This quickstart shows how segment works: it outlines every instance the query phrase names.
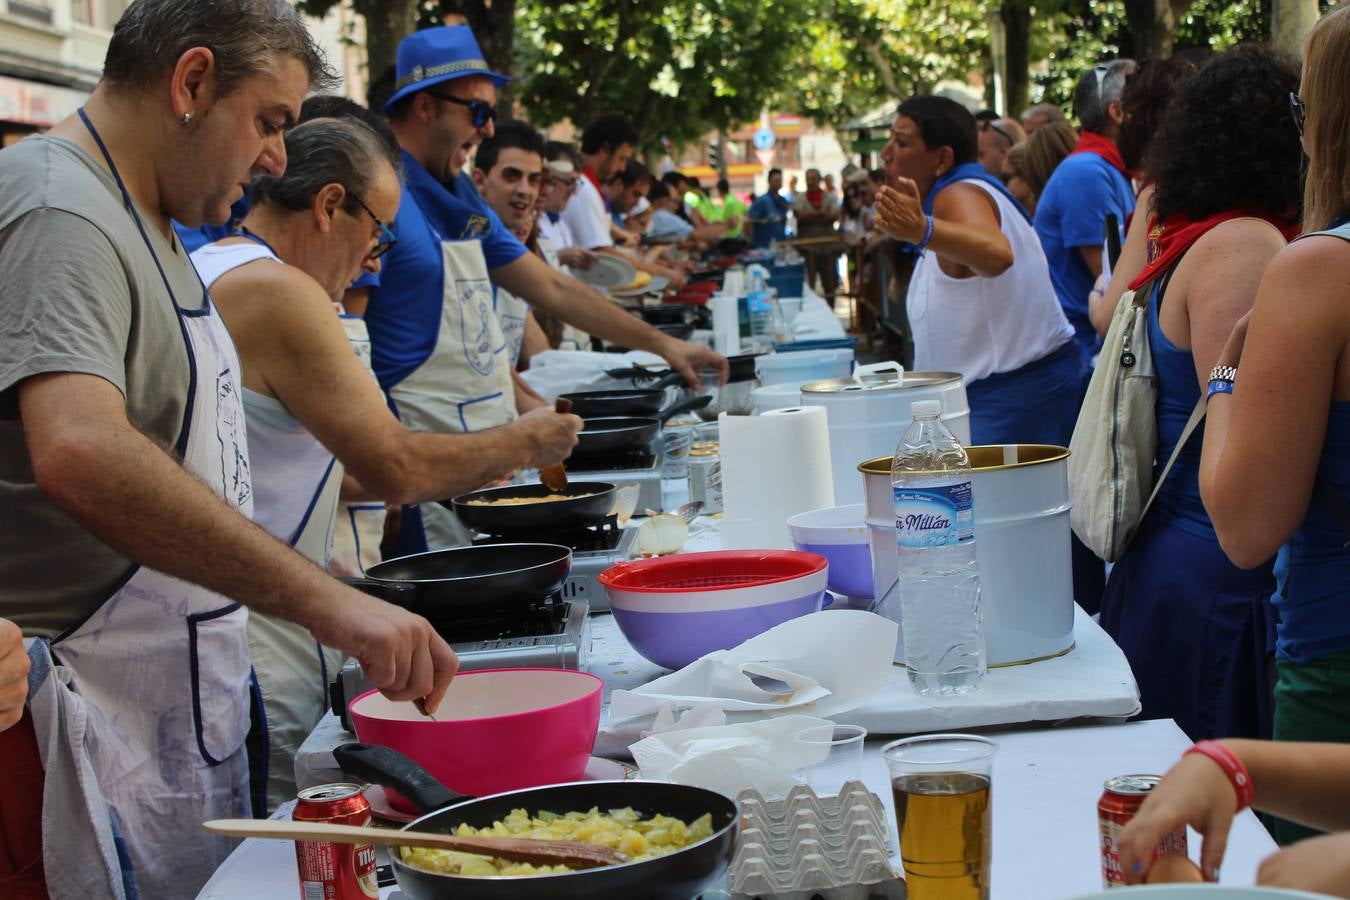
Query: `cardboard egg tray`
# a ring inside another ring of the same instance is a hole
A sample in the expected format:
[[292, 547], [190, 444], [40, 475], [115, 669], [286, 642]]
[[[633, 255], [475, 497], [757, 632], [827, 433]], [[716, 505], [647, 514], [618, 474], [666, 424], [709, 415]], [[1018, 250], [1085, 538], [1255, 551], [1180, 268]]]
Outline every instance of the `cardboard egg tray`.
[[890, 864], [885, 811], [882, 801], [859, 781], [845, 783], [837, 796], [820, 798], [806, 785], [795, 786], [783, 800], [767, 801], [757, 792], [749, 789], [738, 796], [743, 824], [728, 878], [731, 900], [808, 900], [816, 896], [828, 900], [905, 900], [905, 882]]

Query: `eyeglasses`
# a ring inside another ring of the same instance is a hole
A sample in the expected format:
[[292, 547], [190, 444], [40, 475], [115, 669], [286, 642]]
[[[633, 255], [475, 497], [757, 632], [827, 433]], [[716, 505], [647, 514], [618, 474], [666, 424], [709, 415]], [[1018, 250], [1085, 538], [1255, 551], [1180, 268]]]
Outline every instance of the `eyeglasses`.
[[986, 120], [981, 123], [981, 130], [986, 131], [990, 130], [1007, 140], [1010, 146], [1018, 143], [1008, 132], [995, 124], [993, 120]]
[[1289, 96], [1290, 112], [1297, 129], [1300, 136], [1303, 136], [1306, 120], [1306, 106], [1298, 94], [1290, 91]]
[[478, 99], [465, 99], [449, 95], [437, 93], [429, 90], [428, 94], [438, 99], [460, 105], [468, 108], [472, 118], [472, 125], [476, 128], [483, 128], [491, 121], [495, 121], [499, 112], [494, 105]]
[[352, 197], [378, 226], [380, 237], [379, 241], [368, 255], [369, 259], [374, 260], [379, 258], [391, 248], [397, 241], [397, 237], [387, 225], [375, 215], [369, 207], [360, 197], [353, 193]]

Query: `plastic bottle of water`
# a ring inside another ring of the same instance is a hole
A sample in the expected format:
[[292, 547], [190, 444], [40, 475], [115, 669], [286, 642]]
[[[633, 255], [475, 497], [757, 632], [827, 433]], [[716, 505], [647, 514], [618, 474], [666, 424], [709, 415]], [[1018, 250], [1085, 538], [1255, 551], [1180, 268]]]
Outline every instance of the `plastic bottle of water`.
[[940, 401], [929, 400], [912, 403], [912, 422], [901, 438], [891, 467], [899, 556], [899, 596], [905, 658], [911, 682], [918, 692], [929, 695], [963, 693], [975, 688], [987, 670], [975, 545], [970, 466], [966, 451], [942, 422]]

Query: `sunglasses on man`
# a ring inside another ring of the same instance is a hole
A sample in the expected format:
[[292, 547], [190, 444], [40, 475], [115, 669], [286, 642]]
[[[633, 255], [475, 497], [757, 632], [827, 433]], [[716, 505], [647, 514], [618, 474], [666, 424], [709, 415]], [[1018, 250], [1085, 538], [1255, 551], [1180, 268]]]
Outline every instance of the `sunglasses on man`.
[[1014, 145], [1018, 142], [1005, 130], [996, 125], [993, 120], [985, 120], [980, 123], [980, 131], [992, 131], [1006, 140], [1010, 145]]
[[473, 128], [483, 128], [491, 121], [495, 121], [498, 115], [497, 109], [494, 105], [478, 99], [465, 99], [432, 91], [426, 91], [434, 98], [466, 107], [470, 110]]

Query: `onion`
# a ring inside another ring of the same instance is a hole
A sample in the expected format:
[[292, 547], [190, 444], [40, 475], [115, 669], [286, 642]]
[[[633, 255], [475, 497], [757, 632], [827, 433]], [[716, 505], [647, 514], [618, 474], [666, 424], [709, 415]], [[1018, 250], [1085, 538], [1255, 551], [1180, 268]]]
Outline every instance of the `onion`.
[[689, 535], [688, 523], [678, 516], [667, 514], [659, 514], [649, 518], [638, 527], [637, 550], [641, 556], [661, 556], [681, 552]]

